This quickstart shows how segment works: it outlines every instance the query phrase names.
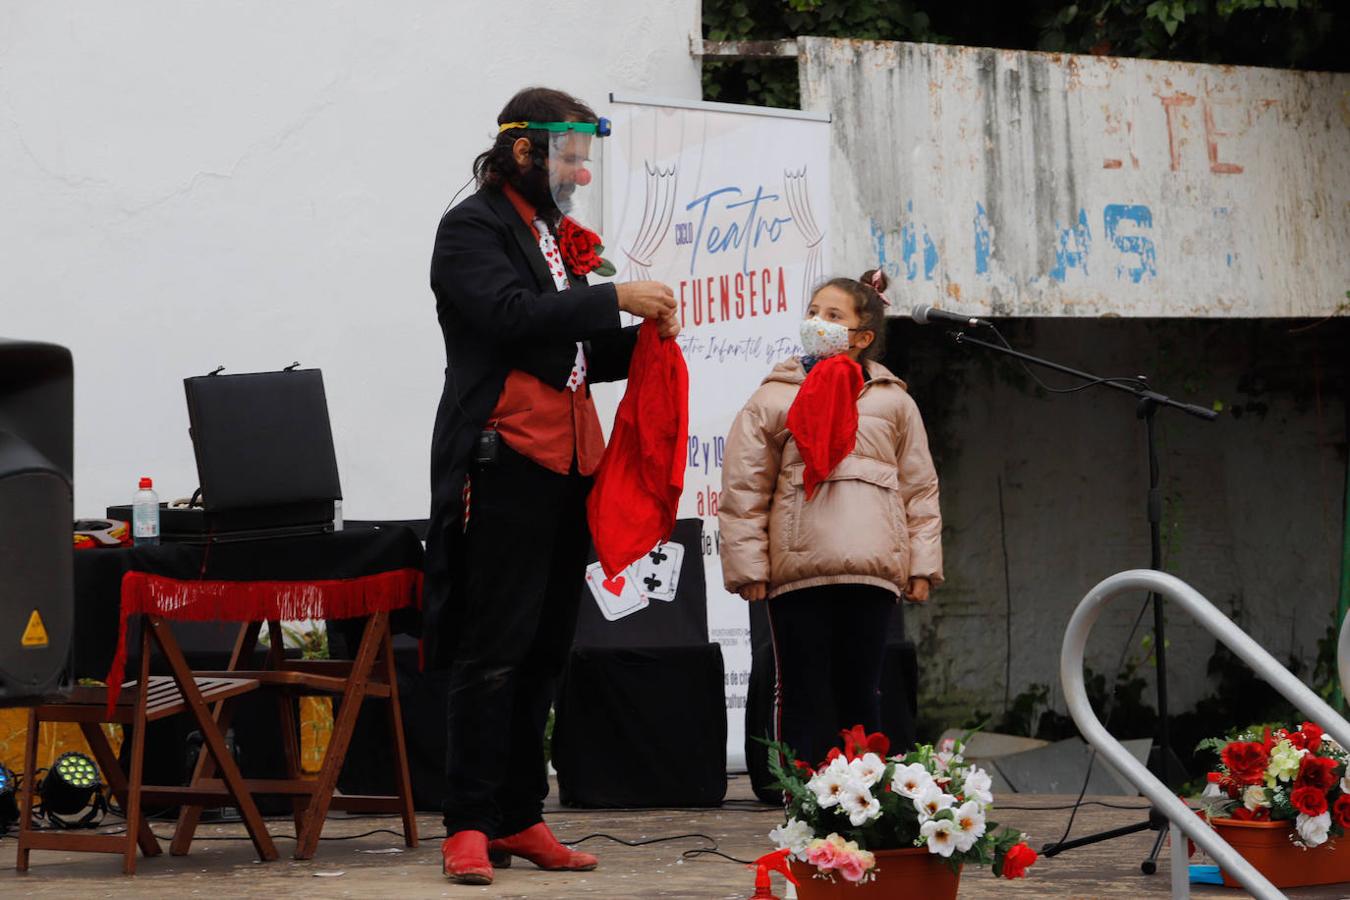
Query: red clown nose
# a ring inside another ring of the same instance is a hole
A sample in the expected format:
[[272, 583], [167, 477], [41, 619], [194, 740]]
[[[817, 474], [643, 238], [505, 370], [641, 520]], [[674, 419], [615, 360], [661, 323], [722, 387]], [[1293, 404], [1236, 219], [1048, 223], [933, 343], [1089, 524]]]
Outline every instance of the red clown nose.
[[587, 187], [592, 181], [592, 174], [589, 170], [582, 168], [583, 169], [578, 169], [575, 175], [575, 182], [579, 187]]

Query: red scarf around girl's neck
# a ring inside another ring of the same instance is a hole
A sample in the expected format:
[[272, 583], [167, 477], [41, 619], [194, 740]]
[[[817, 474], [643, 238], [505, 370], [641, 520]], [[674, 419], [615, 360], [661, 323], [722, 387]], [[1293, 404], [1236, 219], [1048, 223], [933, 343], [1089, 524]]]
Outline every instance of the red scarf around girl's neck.
[[805, 464], [803, 481], [807, 500], [811, 499], [817, 487], [854, 448], [859, 420], [857, 401], [862, 388], [863, 378], [861, 365], [846, 354], [838, 354], [819, 361], [809, 371], [788, 412], [787, 424]]

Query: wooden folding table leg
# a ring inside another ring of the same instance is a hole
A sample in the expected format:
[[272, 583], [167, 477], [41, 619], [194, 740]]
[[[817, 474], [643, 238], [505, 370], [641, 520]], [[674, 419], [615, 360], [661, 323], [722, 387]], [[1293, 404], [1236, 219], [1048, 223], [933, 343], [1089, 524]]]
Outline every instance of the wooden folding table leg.
[[31, 848], [28, 841], [32, 831], [32, 815], [36, 777], [36, 751], [40, 724], [35, 707], [28, 711], [24, 755], [23, 784], [20, 796], [20, 826], [16, 859], [16, 871], [23, 872], [28, 871]]
[[137, 844], [139, 829], [143, 822], [141, 806], [144, 763], [144, 748], [147, 726], [147, 711], [149, 676], [150, 648], [148, 617], [142, 624], [140, 644], [140, 665], [131, 730], [131, 769], [127, 792], [127, 802], [125, 807], [127, 822], [127, 846], [124, 852], [123, 874], [131, 875], [135, 873]]
[[[180, 856], [188, 853], [203, 811], [201, 805], [182, 805], [170, 849], [171, 855]], [[241, 627], [226, 670], [234, 671], [240, 668], [247, 655], [252, 653], [256, 646], [261, 622], [248, 622]], [[201, 752], [198, 756], [190, 784], [196, 786], [201, 780], [215, 776], [214, 758], [210, 753]], [[212, 715], [217, 724], [218, 731], [223, 735], [228, 729], [233, 709], [233, 699], [216, 702], [212, 711]]]
[[304, 821], [304, 826], [297, 835], [296, 859], [310, 859], [315, 854], [321, 833], [361, 706], [365, 697], [367, 682], [388, 625], [388, 613], [378, 611], [370, 617], [353, 663], [347, 685], [340, 699], [341, 705], [324, 759]]
[[[295, 781], [303, 778], [300, 756], [300, 744], [296, 720], [295, 708], [300, 699], [283, 690], [275, 691], [288, 779]], [[280, 670], [284, 661], [284, 637], [278, 620], [269, 620], [269, 668]], [[306, 795], [296, 795], [291, 798], [292, 813], [297, 835], [303, 826], [304, 814], [311, 799]]]
[[[126, 811], [129, 807], [128, 780], [99, 723], [81, 722], [79, 726], [91, 750], [96, 762], [107, 781], [113, 795]], [[144, 817], [142, 817], [138, 830], [138, 842], [143, 855], [149, 857], [160, 855], [161, 850], [157, 840]]]
[[147, 622], [168, 663], [184, 699], [199, 725], [205, 745], [214, 757], [226, 787], [230, 791], [260, 858], [264, 860], [275, 860], [278, 854], [252, 796], [245, 785], [239, 769], [230, 753], [211, 713], [199, 691], [184, 657], [167, 624], [157, 616], [148, 616]]
[[417, 826], [402, 718], [397, 675], [390, 630], [385, 628], [382, 642], [382, 652], [386, 676], [391, 690], [387, 706], [390, 732], [394, 747], [396, 792], [400, 801], [400, 810], [404, 826], [405, 846], [415, 848], [418, 842]]

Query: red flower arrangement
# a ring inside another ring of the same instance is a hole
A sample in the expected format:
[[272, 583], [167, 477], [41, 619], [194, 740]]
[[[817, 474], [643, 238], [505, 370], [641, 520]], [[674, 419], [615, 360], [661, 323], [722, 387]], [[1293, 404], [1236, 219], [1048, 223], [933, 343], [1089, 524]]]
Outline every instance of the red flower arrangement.
[[1316, 847], [1350, 830], [1350, 779], [1347, 775], [1348, 753], [1315, 723], [1306, 722], [1298, 728], [1266, 728], [1258, 735], [1253, 729], [1226, 739], [1213, 739], [1202, 742], [1199, 748], [1217, 751], [1221, 764], [1207, 776], [1206, 813], [1211, 817], [1225, 817], [1243, 821], [1293, 821], [1297, 832], [1296, 843], [1306, 848]]
[[600, 255], [605, 250], [599, 236], [569, 217], [564, 217], [559, 225], [558, 232], [559, 249], [565, 263], [574, 275], [584, 277], [593, 272], [603, 277], [613, 276], [616, 271], [614, 266]]

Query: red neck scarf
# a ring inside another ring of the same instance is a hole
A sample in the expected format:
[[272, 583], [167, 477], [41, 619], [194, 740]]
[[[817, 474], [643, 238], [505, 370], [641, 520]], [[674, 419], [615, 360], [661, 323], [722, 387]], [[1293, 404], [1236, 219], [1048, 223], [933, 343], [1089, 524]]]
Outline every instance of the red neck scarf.
[[811, 499], [817, 487], [854, 448], [859, 420], [857, 402], [863, 383], [861, 366], [846, 354], [838, 354], [817, 362], [810, 370], [788, 412], [787, 424], [805, 464], [804, 484], [807, 501]]

